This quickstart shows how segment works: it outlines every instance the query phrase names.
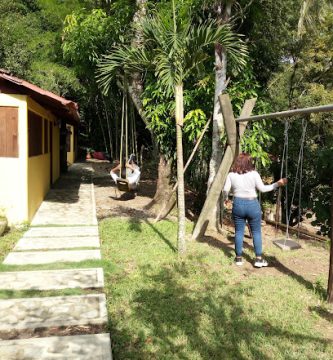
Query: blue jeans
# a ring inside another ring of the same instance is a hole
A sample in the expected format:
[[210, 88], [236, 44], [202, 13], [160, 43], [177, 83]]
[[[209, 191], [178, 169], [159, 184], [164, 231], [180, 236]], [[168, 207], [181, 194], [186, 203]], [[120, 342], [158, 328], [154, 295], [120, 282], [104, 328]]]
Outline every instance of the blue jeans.
[[243, 247], [243, 240], [246, 221], [248, 221], [252, 233], [253, 241], [254, 248], [256, 256], [261, 256], [262, 254], [261, 220], [262, 217], [261, 212], [261, 208], [259, 203], [257, 199], [253, 200], [239, 198], [235, 197], [233, 201], [233, 206], [232, 213], [235, 226], [235, 248], [236, 256], [241, 256]]

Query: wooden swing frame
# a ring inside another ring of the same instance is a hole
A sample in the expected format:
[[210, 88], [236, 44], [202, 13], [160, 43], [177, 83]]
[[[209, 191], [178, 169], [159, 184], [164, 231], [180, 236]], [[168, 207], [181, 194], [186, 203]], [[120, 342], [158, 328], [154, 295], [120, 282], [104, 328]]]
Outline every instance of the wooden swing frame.
[[[257, 121], [276, 118], [289, 117], [298, 115], [327, 112], [333, 112], [333, 104], [322, 106], [313, 107], [290, 110], [255, 116], [251, 116], [253, 108], [256, 102], [255, 98], [246, 101], [239, 118], [235, 119], [233, 112], [231, 101], [228, 94], [219, 95], [219, 99], [225, 124], [225, 128], [227, 136], [227, 146], [222, 161], [208, 193], [203, 207], [192, 234], [192, 239], [196, 240], [204, 235], [208, 226], [210, 219], [212, 219], [211, 212], [211, 204], [217, 203], [225, 183], [226, 177], [229, 172], [235, 157], [240, 153], [240, 141], [243, 135], [248, 122], [251, 121]], [[329, 270], [329, 275], [327, 293], [327, 298], [328, 302], [333, 303], [333, 231], [331, 231], [330, 261]], [[331, 225], [333, 229], [333, 178], [332, 180]]]

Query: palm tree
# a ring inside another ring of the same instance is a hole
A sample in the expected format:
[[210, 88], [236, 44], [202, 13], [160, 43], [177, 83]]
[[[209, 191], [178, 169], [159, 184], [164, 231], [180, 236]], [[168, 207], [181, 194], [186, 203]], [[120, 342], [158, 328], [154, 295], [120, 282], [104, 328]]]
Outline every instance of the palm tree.
[[182, 129], [184, 116], [183, 97], [183, 90], [184, 82], [210, 55], [209, 49], [217, 42], [223, 44], [230, 57], [240, 66], [244, 66], [247, 53], [246, 47], [238, 35], [233, 32], [229, 24], [218, 25], [216, 21], [206, 21], [194, 27], [192, 19], [179, 21], [176, 15], [175, 1], [171, 0], [173, 12], [170, 18], [163, 16], [158, 13], [146, 18], [141, 24], [144, 43], [142, 47], [136, 48], [129, 46], [117, 46], [112, 53], [103, 57], [100, 62], [97, 77], [100, 85], [106, 92], [113, 77], [120, 71], [125, 73], [152, 71], [166, 90], [173, 93], [175, 100], [176, 140], [177, 151], [178, 209], [178, 252], [182, 255], [186, 252], [185, 231], [185, 196], [183, 162]]

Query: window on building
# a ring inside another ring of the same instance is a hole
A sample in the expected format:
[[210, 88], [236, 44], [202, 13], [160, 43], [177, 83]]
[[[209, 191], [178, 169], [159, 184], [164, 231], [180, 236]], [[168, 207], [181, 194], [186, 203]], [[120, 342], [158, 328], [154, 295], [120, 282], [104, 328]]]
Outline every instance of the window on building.
[[71, 134], [72, 136], [71, 126], [67, 126], [66, 129], [67, 130], [66, 137], [66, 144], [67, 152], [71, 152], [72, 151], [71, 146]]
[[43, 125], [43, 118], [40, 116], [31, 111], [28, 111], [28, 133], [29, 153], [29, 157], [36, 156], [43, 154], [43, 145], [42, 147], [43, 141], [43, 131], [42, 133]]
[[49, 151], [49, 121], [46, 119], [44, 119], [44, 154], [47, 154]]
[[1, 106], [0, 109], [0, 157], [18, 157], [18, 108], [14, 107], [7, 107]]

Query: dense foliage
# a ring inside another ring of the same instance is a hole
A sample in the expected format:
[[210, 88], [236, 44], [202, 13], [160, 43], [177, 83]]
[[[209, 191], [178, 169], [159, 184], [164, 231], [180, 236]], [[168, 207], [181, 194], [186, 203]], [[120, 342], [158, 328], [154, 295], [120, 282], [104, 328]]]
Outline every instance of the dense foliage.
[[[109, 83], [109, 94], [104, 95], [99, 88], [95, 76], [96, 64], [103, 55], [112, 53], [120, 46], [127, 46], [143, 40], [138, 36], [139, 10], [145, 8], [144, 17], [159, 13], [165, 21], [171, 18], [171, 0], [116, 0], [112, 1], [74, 0], [1, 0], [0, 5], [0, 67], [9, 70], [14, 74], [51, 91], [79, 102], [83, 121], [84, 145], [108, 152], [113, 158], [118, 157], [123, 101], [129, 85], [121, 74]], [[206, 21], [221, 21], [220, 13], [227, 6], [231, 6], [231, 18], [233, 30], [243, 36], [249, 54], [246, 66], [240, 73], [233, 58], [228, 61], [227, 75], [230, 79], [227, 90], [232, 99], [235, 115], [239, 112], [245, 100], [251, 97], [258, 97], [255, 113], [263, 113], [298, 107], [314, 106], [333, 102], [333, 13], [331, 1], [291, 0], [223, 0], [177, 0], [175, 3], [179, 22], [184, 28], [190, 17], [194, 29]], [[322, 114], [304, 118], [307, 122], [307, 133], [305, 138], [302, 187], [302, 205], [295, 200], [294, 210], [300, 209], [304, 217], [315, 212], [317, 225], [324, 234], [328, 232], [330, 182], [332, 181], [333, 143], [332, 114]], [[156, 80], [158, 74], [138, 69], [141, 90], [140, 97], [142, 111], [127, 98], [129, 113], [135, 123], [139, 146], [157, 146], [160, 153], [171, 159], [175, 158], [175, 131], [174, 124], [175, 110], [172, 93], [165, 91], [165, 83]], [[214, 80], [214, 52], [211, 48], [208, 56], [184, 78], [184, 93], [185, 119], [183, 131], [185, 161], [201, 131], [213, 112]], [[275, 177], [280, 175], [284, 138], [284, 122], [275, 120], [251, 124], [243, 140], [243, 150], [251, 152], [257, 159], [257, 163], [267, 175]], [[184, 180], [193, 190], [202, 192], [208, 177], [208, 166], [211, 154], [210, 135], [209, 130]], [[292, 121], [289, 131], [289, 200], [297, 184], [296, 177], [302, 129], [302, 118]]]

